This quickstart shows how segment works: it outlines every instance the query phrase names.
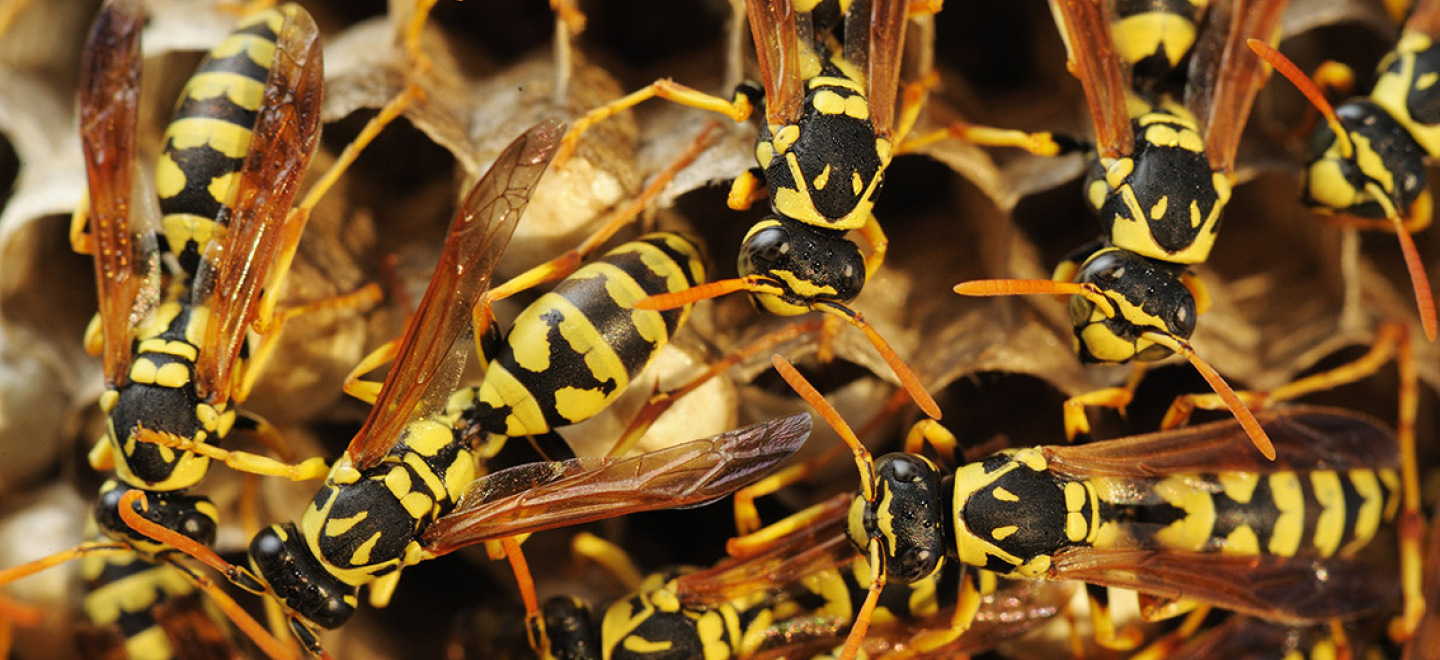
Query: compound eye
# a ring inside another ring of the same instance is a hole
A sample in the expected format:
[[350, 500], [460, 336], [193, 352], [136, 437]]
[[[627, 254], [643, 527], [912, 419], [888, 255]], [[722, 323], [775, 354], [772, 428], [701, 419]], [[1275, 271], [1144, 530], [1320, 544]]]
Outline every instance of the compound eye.
[[1177, 337], [1189, 338], [1195, 329], [1196, 318], [1198, 314], [1195, 301], [1192, 295], [1187, 290], [1179, 296], [1170, 323]]
[[889, 574], [895, 581], [908, 584], [921, 580], [933, 574], [938, 567], [942, 555], [927, 548], [915, 547], [906, 550], [887, 567]]
[[1096, 253], [1090, 260], [1083, 264], [1077, 277], [1077, 281], [1098, 283], [1115, 282], [1126, 276], [1126, 260], [1119, 251], [1112, 250]]
[[757, 230], [749, 235], [741, 247], [738, 268], [739, 273], [743, 276], [769, 272], [778, 264], [783, 264], [794, 258], [795, 249], [789, 232], [779, 225], [774, 225]]
[[835, 273], [835, 280], [832, 284], [838, 292], [836, 298], [842, 300], [851, 300], [858, 296], [866, 284], [866, 268], [864, 259], [857, 249], [851, 254], [839, 254], [834, 265]]
[[177, 527], [177, 531], [189, 538], [208, 545], [212, 543], [216, 534], [215, 520], [197, 511], [192, 511], [182, 515]]

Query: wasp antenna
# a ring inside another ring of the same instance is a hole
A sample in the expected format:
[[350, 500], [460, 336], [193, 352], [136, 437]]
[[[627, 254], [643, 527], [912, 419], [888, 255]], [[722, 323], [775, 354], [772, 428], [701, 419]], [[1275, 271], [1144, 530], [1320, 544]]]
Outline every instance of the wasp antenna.
[[935, 420], [941, 419], [941, 412], [936, 403], [921, 383], [918, 377], [905, 361], [899, 356], [882, 336], [856, 311], [846, 306], [830, 301], [819, 301], [813, 304], [813, 309], [841, 318], [862, 331], [873, 346], [892, 370], [904, 389], [926, 415]]
[[1081, 295], [1083, 285], [1071, 282], [1063, 282], [1041, 279], [990, 279], [963, 282], [953, 286], [953, 292], [962, 295], [976, 297], [990, 297], [1024, 295]]
[[760, 276], [753, 275], [747, 277], [709, 282], [681, 291], [653, 295], [635, 302], [633, 309], [661, 311], [674, 309], [703, 300], [714, 298], [741, 291], [769, 290], [771, 286], [767, 280]]
[[[126, 525], [157, 542], [168, 545], [225, 574], [228, 578], [236, 573], [238, 569], [222, 559], [207, 547], [177, 532], [146, 519], [139, 513], [149, 509], [144, 491], [132, 488], [122, 496], [119, 503], [119, 514]], [[226, 615], [269, 656], [278, 660], [295, 658], [290, 649], [256, 621], [214, 582], [175, 562], [171, 562], [198, 588], [205, 592]]]
[[869, 452], [860, 441], [848, 424], [803, 375], [798, 372], [789, 361], [777, 354], [772, 356], [772, 364], [781, 376], [803, 400], [813, 407], [851, 449], [861, 477], [860, 481], [862, 496], [866, 501], [874, 501], [876, 495], [874, 487], [876, 480], [873, 461]]
[[1425, 268], [1412, 237], [1404, 225], [1404, 220], [1383, 189], [1372, 182], [1366, 185], [1366, 190], [1382, 207], [1395, 229], [1415, 295], [1421, 323], [1428, 340], [1433, 342], [1436, 338], [1437, 328], [1436, 308], [1433, 295]]
[[135, 551], [129, 546], [119, 542], [85, 542], [71, 548], [23, 564], [0, 570], [0, 585], [4, 585], [62, 564], [71, 560], [89, 556], [105, 556], [122, 554]]
[[1248, 407], [1243, 403], [1224, 379], [1206, 362], [1196, 353], [1189, 343], [1176, 337], [1152, 331], [1143, 333], [1143, 337], [1168, 348], [1187, 358], [1227, 406], [1260, 452], [1269, 460], [1275, 460], [1276, 453], [1273, 443]]
[[1349, 159], [1353, 157], [1354, 151], [1349, 134], [1342, 125], [1332, 106], [1325, 98], [1319, 87], [1288, 58], [1263, 41], [1252, 38], [1247, 40], [1247, 46], [1290, 81], [1322, 115], [1337, 137], [1344, 158]]

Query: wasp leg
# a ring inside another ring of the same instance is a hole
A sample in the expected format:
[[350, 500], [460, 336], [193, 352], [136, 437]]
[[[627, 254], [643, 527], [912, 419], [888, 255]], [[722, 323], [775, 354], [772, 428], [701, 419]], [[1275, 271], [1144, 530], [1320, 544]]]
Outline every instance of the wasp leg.
[[998, 128], [973, 124], [964, 120], [956, 120], [945, 127], [915, 135], [911, 135], [925, 101], [931, 91], [939, 82], [938, 73], [932, 71], [919, 81], [907, 84], [902, 93], [902, 105], [899, 122], [896, 132], [897, 153], [909, 153], [946, 139], [958, 139], [978, 146], [1018, 148], [1037, 155], [1046, 156], [1055, 156], [1071, 149], [1071, 145], [1049, 132], [1028, 133], [1020, 130]]
[[0, 656], [9, 657], [10, 650], [13, 644], [14, 629], [15, 625], [24, 626], [33, 626], [40, 623], [44, 613], [40, 610], [6, 598], [0, 595]]
[[1117, 630], [1109, 603], [1108, 587], [1086, 584], [1087, 596], [1090, 608], [1090, 615], [1094, 641], [1101, 647], [1112, 650], [1127, 651], [1136, 648], [1143, 639], [1143, 633], [1132, 625]]
[[251, 357], [245, 365], [243, 376], [237, 381], [232, 397], [238, 403], [247, 399], [265, 366], [273, 356], [285, 324], [291, 319], [308, 314], [323, 311], [337, 311], [349, 309], [361, 310], [370, 308], [383, 298], [383, 290], [377, 283], [370, 283], [356, 291], [299, 305], [281, 310], [273, 315]]
[[972, 625], [982, 603], [983, 596], [988, 592], [979, 585], [981, 571], [967, 571], [961, 579], [961, 587], [957, 596], [957, 602], [949, 626], [920, 632], [911, 637], [907, 649], [893, 658], [906, 658], [938, 651], [961, 637]]
[[228, 450], [190, 438], [163, 433], [150, 433], [144, 429], [136, 435], [141, 442], [150, 442], [182, 451], [192, 452], [220, 462], [237, 471], [259, 475], [281, 477], [295, 481], [320, 480], [329, 472], [329, 466], [323, 457], [313, 457], [297, 463], [289, 463], [261, 455], [242, 451]]
[[550, 5], [555, 17], [555, 27], [553, 37], [553, 47], [556, 73], [554, 98], [556, 105], [563, 105], [568, 96], [568, 85], [573, 76], [573, 58], [572, 53], [573, 41], [584, 29], [586, 22], [586, 15], [579, 9], [577, 0], [551, 0]]
[[934, 419], [922, 419], [914, 424], [908, 432], [905, 440], [904, 451], [908, 453], [920, 453], [926, 444], [934, 448], [944, 462], [953, 467], [963, 465], [965, 461], [963, 452], [959, 445], [958, 441], [951, 431]]
[[1145, 364], [1136, 363], [1132, 367], [1131, 375], [1124, 386], [1099, 389], [1071, 397], [1064, 402], [1063, 409], [1065, 432], [1067, 440], [1072, 441], [1081, 435], [1087, 435], [1092, 431], [1086, 411], [1086, 406], [1095, 406], [1116, 408], [1123, 417], [1126, 407], [1133, 401], [1134, 392], [1146, 372]]
[[638, 592], [644, 577], [627, 552], [618, 545], [588, 532], [581, 532], [572, 537], [571, 545], [572, 555], [577, 564], [589, 562], [601, 567], [622, 585], [626, 592]]
[[753, 105], [746, 95], [738, 91], [731, 101], [690, 88], [668, 79], [661, 79], [626, 96], [596, 108], [574, 121], [565, 136], [552, 162], [552, 167], [560, 167], [572, 154], [581, 136], [593, 125], [653, 97], [663, 98], [684, 105], [721, 114], [738, 123], [746, 121], [753, 111]]
[[416, 0], [411, 10], [411, 14], [400, 37], [406, 60], [414, 74], [422, 74], [430, 70], [432, 62], [429, 56], [424, 52], [421, 39], [426, 21], [438, 0]]
[[679, 387], [668, 391], [654, 393], [635, 416], [606, 456], [612, 458], [618, 458], [628, 453], [650, 428], [656, 420], [682, 398], [694, 391], [740, 362], [806, 334], [818, 331], [822, 325], [822, 320], [812, 320], [787, 324], [778, 329], [763, 335], [744, 347], [711, 364], [706, 370]]
[[84, 192], [80, 201], [73, 213], [69, 229], [69, 234], [72, 250], [78, 254], [93, 255], [95, 248], [93, 235], [87, 229], [89, 208], [90, 206], [88, 192]]
[[1194, 636], [1210, 612], [1210, 606], [1200, 606], [1190, 612], [1185, 620], [1179, 627], [1156, 640], [1135, 655], [1129, 660], [1163, 660], [1172, 656], [1175, 650], [1188, 639]]
[[758, 168], [751, 168], [742, 173], [733, 181], [727, 197], [727, 206], [733, 210], [742, 211], [750, 209], [754, 203], [767, 197], [768, 191], [764, 184], [763, 171]]

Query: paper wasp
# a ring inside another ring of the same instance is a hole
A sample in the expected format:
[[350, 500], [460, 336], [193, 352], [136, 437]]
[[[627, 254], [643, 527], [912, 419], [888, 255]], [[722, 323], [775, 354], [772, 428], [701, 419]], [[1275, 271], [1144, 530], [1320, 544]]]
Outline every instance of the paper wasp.
[[1327, 125], [1317, 128], [1309, 143], [1305, 159], [1303, 202], [1317, 213], [1338, 216], [1342, 226], [1377, 227], [1396, 232], [1413, 288], [1423, 330], [1432, 342], [1437, 332], [1436, 308], [1425, 266], [1410, 234], [1430, 226], [1434, 200], [1427, 186], [1425, 159], [1440, 155], [1439, 119], [1432, 108], [1434, 99], [1429, 79], [1440, 72], [1440, 51], [1433, 42], [1440, 33], [1440, 2], [1422, 0], [1414, 6], [1395, 48], [1377, 66], [1378, 78], [1369, 96], [1352, 98], [1333, 108], [1317, 85], [1286, 58], [1267, 44], [1251, 44], [1251, 48], [1292, 82], [1323, 116]]
[[[1184, 599], [1284, 623], [1308, 624], [1361, 616], [1392, 602], [1403, 581], [1361, 558], [1367, 544], [1402, 510], [1402, 454], [1393, 434], [1368, 418], [1344, 410], [1300, 406], [1261, 413], [1260, 422], [1280, 450], [1276, 462], [1242, 451], [1249, 434], [1235, 422], [1222, 422], [1076, 446], [1050, 446], [1002, 451], [943, 476], [931, 461], [913, 453], [893, 453], [874, 460], [825, 400], [786, 361], [775, 359], [781, 375], [827, 419], [851, 448], [862, 474], [861, 493], [850, 512], [847, 533], [873, 564], [871, 602], [888, 579], [907, 581], [930, 575], [949, 559], [1014, 578], [1075, 579], [1095, 585], [1130, 588], [1166, 603]], [[863, 615], [846, 645], [851, 658], [863, 634]], [[966, 622], [956, 619], [957, 636]]]
[[474, 417], [473, 391], [455, 392], [454, 382], [466, 358], [464, 333], [471, 327], [472, 308], [485, 296], [491, 274], [557, 144], [562, 125], [544, 121], [511, 144], [466, 198], [454, 220], [438, 266], [364, 426], [332, 470], [299, 523], [275, 525], [257, 535], [250, 545], [251, 571], [224, 563], [202, 546], [138, 518], [128, 507], [125, 520], [219, 569], [241, 588], [271, 596], [283, 606], [293, 631], [306, 649], [321, 654], [317, 630], [340, 627], [356, 608], [359, 587], [369, 585], [372, 605], [386, 604], [404, 567], [479, 542], [645, 510], [695, 506], [723, 496], [763, 473], [798, 448], [808, 434], [807, 419], [792, 417], [622, 460], [588, 459], [526, 464], [477, 479], [488, 433]]
[[[560, 595], [547, 602], [531, 633], [541, 658], [650, 660], [710, 657], [809, 657], [843, 644], [844, 634], [869, 591], [869, 568], [849, 550], [839, 525], [802, 529], [803, 543], [795, 542], [761, 556], [727, 560], [709, 569], [661, 572], [642, 578], [622, 549], [586, 534], [575, 538], [575, 551], [612, 570], [633, 593], [608, 605], [597, 616], [582, 599]], [[875, 651], [900, 649], [928, 625], [951, 619], [944, 605], [953, 601], [959, 577], [953, 569], [910, 585], [892, 584], [882, 596], [875, 617], [877, 628], [868, 640]], [[950, 648], [954, 652], [977, 652], [1027, 630], [1058, 611], [1072, 591], [1059, 583], [1038, 588], [1034, 582], [1010, 582], [987, 597], [976, 619], [984, 622], [963, 648]], [[848, 510], [850, 495], [841, 495], [826, 505]]]
[[[1217, 236], [1221, 214], [1230, 197], [1236, 152], [1254, 95], [1267, 72], [1244, 52], [1246, 39], [1270, 40], [1276, 35], [1285, 0], [1237, 0], [1210, 7], [1207, 32], [1201, 35], [1184, 106], [1167, 96], [1134, 88], [1111, 37], [1112, 11], [1106, 0], [1057, 0], [1052, 3], [1069, 55], [1072, 71], [1081, 79], [1096, 132], [1096, 156], [1085, 185], [1087, 204], [1099, 215], [1104, 236], [1071, 254], [1057, 269], [1054, 280], [984, 280], [961, 283], [955, 292], [975, 296], [1068, 294], [1077, 352], [1084, 362], [1152, 361], [1177, 353], [1186, 357], [1221, 396], [1263, 454], [1272, 458], [1275, 451], [1253, 416], [1214, 369], [1198, 357], [1188, 342], [1198, 316], [1209, 304], [1203, 285], [1188, 269], [1206, 260]], [[1082, 408], [1067, 404], [1067, 434], [1072, 436], [1089, 428]], [[1075, 402], [1123, 406], [1129, 392], [1108, 391]]]
[[[651, 297], [638, 306], [644, 309], [664, 309], [744, 290], [758, 307], [776, 315], [797, 315], [815, 311], [860, 327], [925, 413], [935, 417], [940, 413], [911, 370], [850, 305], [883, 262], [889, 243], [872, 211], [888, 165], [914, 123], [926, 83], [915, 86], [917, 112], [896, 111], [908, 3], [902, 0], [795, 2], [755, 0], [746, 3], [763, 84], [744, 83], [729, 101], [664, 79], [577, 119], [559, 161], [590, 125], [655, 96], [743, 121], [762, 109], [755, 152], [759, 167], [737, 177], [728, 197], [731, 208], [745, 209], [763, 193], [770, 197], [770, 213], [750, 228], [740, 248], [739, 278], [705, 283], [685, 291]], [[1032, 136], [970, 126], [960, 132], [966, 139], [1054, 153], [1059, 148], [1046, 136]], [[847, 235], [856, 230], [872, 249], [867, 257]]]

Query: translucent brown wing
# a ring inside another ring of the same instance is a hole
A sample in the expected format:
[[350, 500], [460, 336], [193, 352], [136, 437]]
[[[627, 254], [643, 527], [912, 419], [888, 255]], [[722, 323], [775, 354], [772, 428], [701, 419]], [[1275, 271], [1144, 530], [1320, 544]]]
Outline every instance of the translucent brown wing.
[[210, 304], [211, 316], [196, 367], [198, 392], [212, 402], [229, 400], [234, 370], [249, 328], [258, 313], [261, 294], [274, 283], [269, 279], [291, 205], [314, 151], [318, 135], [323, 89], [323, 66], [318, 29], [308, 13], [293, 3], [282, 8], [287, 17], [278, 35], [274, 60], [268, 76], [249, 151], [241, 170], [232, 212], [228, 233], [224, 241], [216, 242], [202, 261], [193, 294], [196, 303]]
[[1111, 32], [1111, 12], [1107, 0], [1051, 0], [1051, 6], [1067, 48], [1071, 72], [1080, 80], [1086, 96], [1096, 133], [1097, 150], [1102, 158], [1114, 158], [1132, 153], [1134, 138], [1126, 103], [1126, 95], [1130, 83], [1128, 73], [1115, 53]]
[[[907, 10], [907, 0], [873, 0], [868, 17], [868, 96], [874, 128], [879, 136], [888, 137], [894, 129], [895, 106], [900, 82], [900, 70], [903, 60]], [[850, 46], [848, 23], [847, 24], [847, 54]]]
[[145, 225], [136, 210], [144, 206], [134, 197], [137, 161], [137, 129], [141, 68], [141, 32], [145, 18], [138, 0], [111, 0], [103, 6], [91, 29], [84, 52], [79, 96], [81, 137], [89, 186], [89, 232], [93, 242], [100, 322], [104, 340], [103, 363], [107, 384], [114, 388], [125, 380], [130, 360], [132, 331], [156, 292], [157, 257], [154, 248], [153, 229]]
[[501, 471], [474, 481], [452, 511], [432, 524], [420, 538], [428, 553], [439, 556], [474, 543], [651, 510], [684, 508], [702, 505], [729, 494], [768, 473], [803, 444], [812, 427], [809, 415], [799, 414], [644, 454], [620, 459], [580, 458], [559, 462], [533, 463]]
[[1269, 555], [1245, 556], [1136, 549], [1098, 549], [1081, 546], [1057, 553], [1047, 578], [1072, 579], [1103, 586], [1127, 588], [1166, 599], [1189, 599], [1280, 623], [1307, 624], [1358, 617], [1392, 605], [1399, 594], [1398, 572], [1394, 568], [1353, 559], [1301, 559]]
[[790, 0], [747, 0], [746, 4], [763, 84], [766, 94], [766, 119], [770, 125], [791, 124], [798, 118], [804, 97], [804, 82], [800, 69], [800, 47], [795, 10]]
[[1207, 156], [1213, 169], [1231, 174], [1240, 139], [1256, 94], [1269, 75], [1268, 66], [1245, 45], [1248, 39], [1254, 38], [1275, 46], [1280, 34], [1280, 21], [1288, 0], [1233, 0], [1212, 6], [1206, 30], [1197, 43], [1186, 93], [1188, 107], [1195, 114], [1207, 147]]
[[562, 122], [546, 119], [513, 141], [469, 192], [453, 220], [435, 272], [400, 345], [399, 351], [367, 420], [346, 450], [359, 470], [375, 465], [396, 444], [404, 427], [413, 419], [437, 411], [452, 388], [435, 386], [445, 379], [436, 377], [447, 363], [463, 362], [466, 352], [453, 350], [456, 340], [469, 328], [472, 309], [481, 298], [541, 176], [545, 172], [566, 128]]
[[858, 558], [857, 551], [846, 536], [844, 528], [853, 493], [845, 493], [834, 497], [822, 504], [826, 513], [812, 524], [781, 537], [758, 554], [725, 560], [711, 568], [677, 576], [675, 590], [683, 604], [693, 606], [712, 605], [755, 594], [779, 590], [812, 573], [845, 565]]
[[1353, 467], [1383, 468], [1399, 466], [1398, 446], [1394, 435], [1375, 419], [1341, 409], [1301, 406], [1257, 413], [1257, 418], [1276, 446], [1277, 460], [1268, 461], [1254, 451], [1244, 451], [1251, 444], [1245, 431], [1233, 420], [1084, 445], [1042, 447], [1052, 471], [1075, 478], [1104, 477], [1156, 477], [1184, 473], [1213, 473], [1217, 471], [1249, 471], [1266, 474], [1286, 470], [1345, 469]]
[[1440, 36], [1440, 0], [1417, 0], [1404, 26], [1404, 30], [1408, 32], [1414, 32], [1435, 37]]

